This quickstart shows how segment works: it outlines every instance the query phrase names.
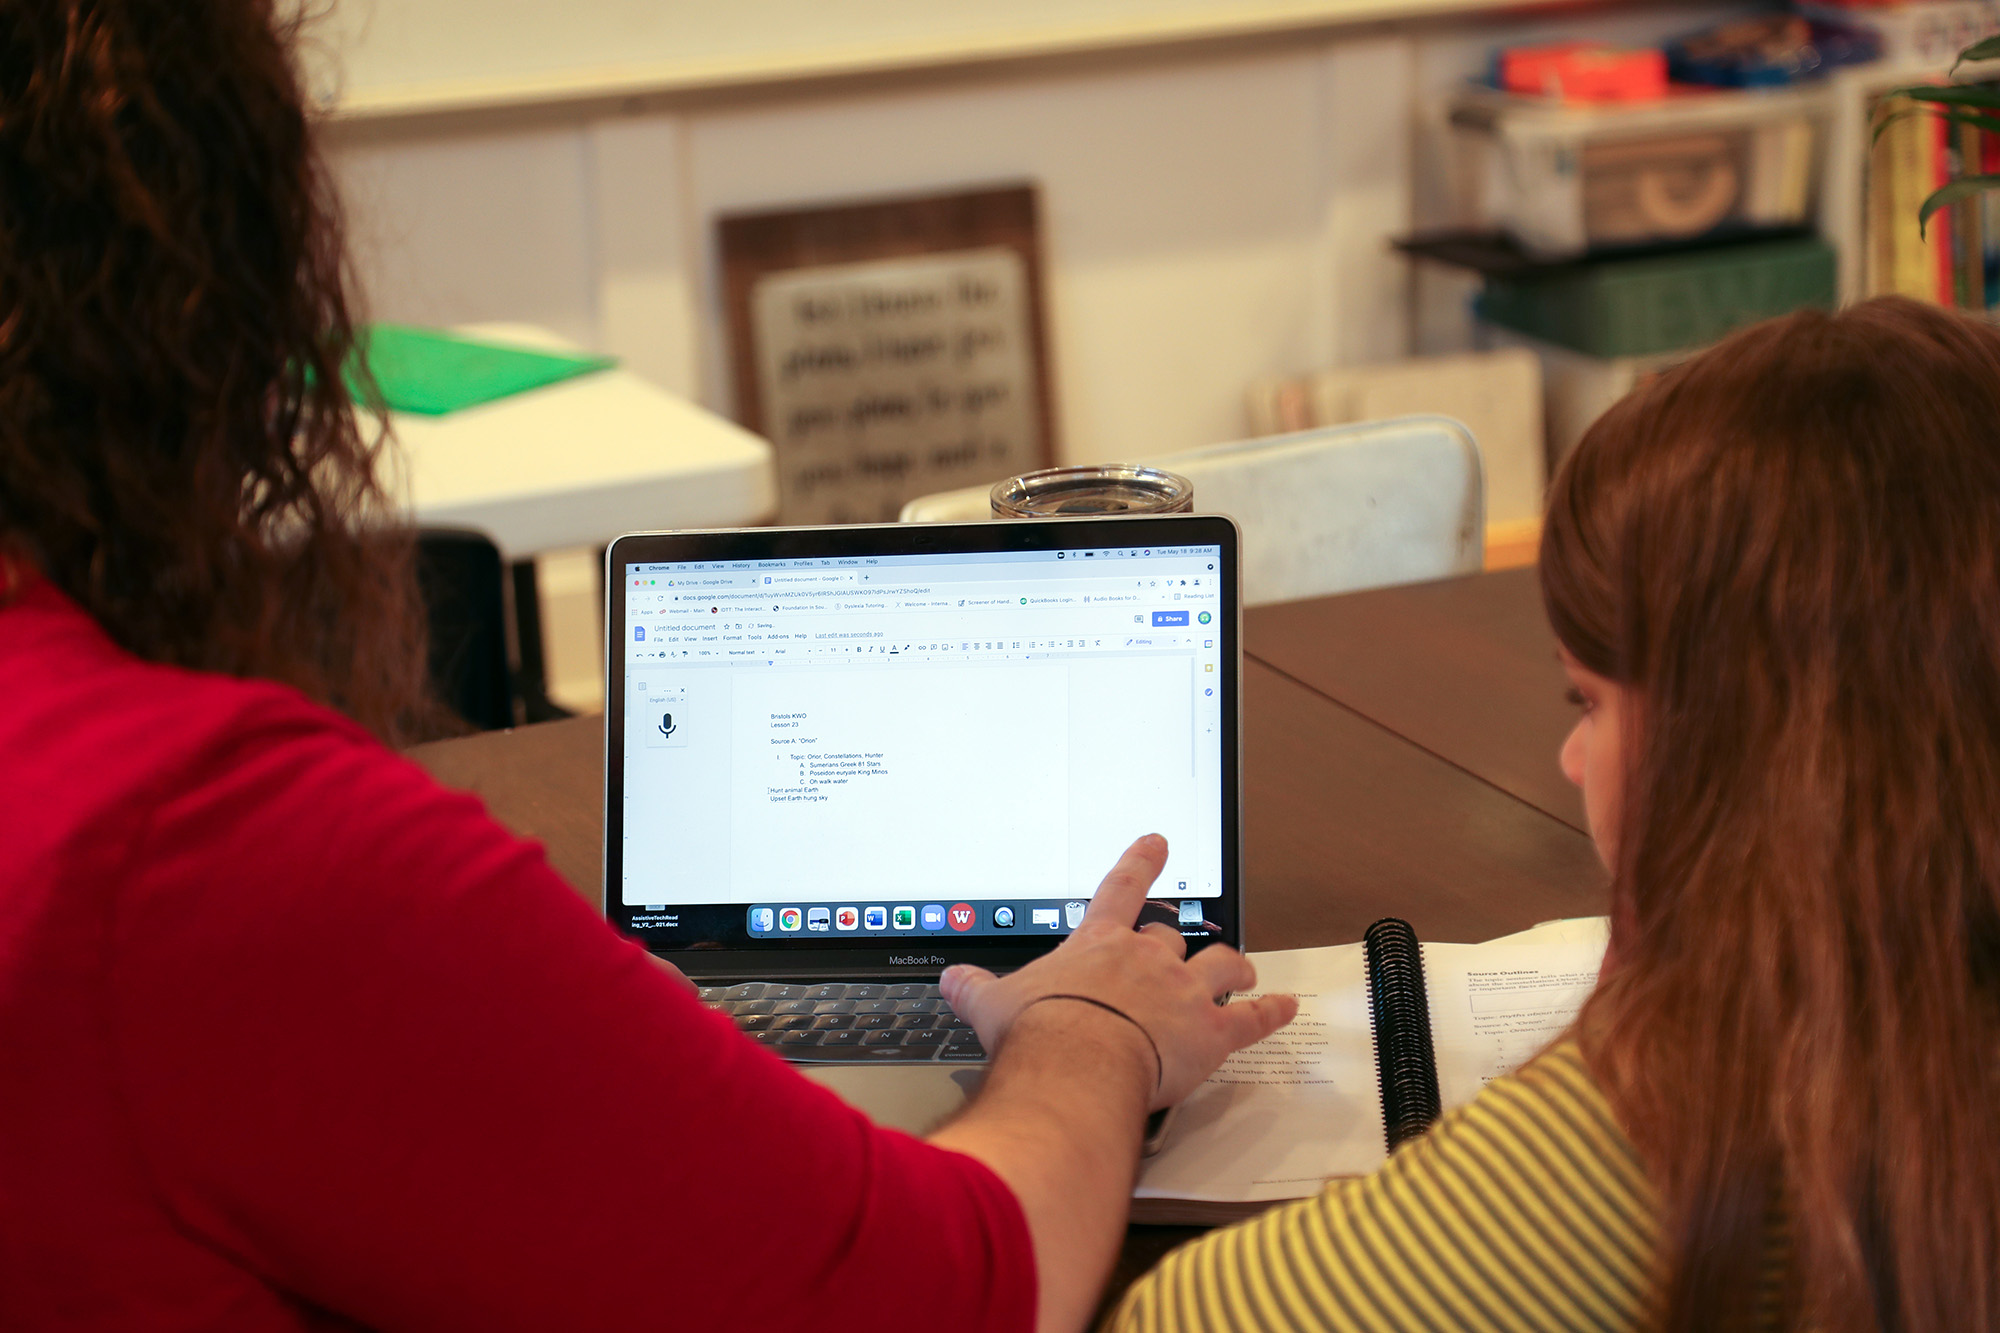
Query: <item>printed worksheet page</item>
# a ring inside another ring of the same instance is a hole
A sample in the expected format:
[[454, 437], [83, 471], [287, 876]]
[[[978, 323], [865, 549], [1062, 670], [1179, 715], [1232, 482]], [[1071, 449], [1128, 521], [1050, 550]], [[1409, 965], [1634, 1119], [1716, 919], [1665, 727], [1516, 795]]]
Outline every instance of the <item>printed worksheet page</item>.
[[1299, 996], [1300, 1012], [1292, 1024], [1259, 1044], [1233, 1055], [1180, 1108], [1161, 1153], [1143, 1163], [1135, 1197], [1245, 1202], [1310, 1196], [1330, 1176], [1362, 1174], [1385, 1161], [1385, 1144], [1366, 997], [1362, 945], [1358, 944], [1254, 954], [1260, 993], [1289, 993]]
[[1547, 937], [1521, 943], [1425, 944], [1424, 961], [1441, 1102], [1448, 1109], [1469, 1102], [1487, 1082], [1518, 1069], [1567, 1029], [1595, 984], [1606, 947], [1602, 929]]
[[[1310, 1196], [1329, 1178], [1366, 1174], [1387, 1160], [1377, 1073], [1367, 1005], [1363, 946], [1356, 944], [1253, 954], [1261, 993], [1292, 993], [1300, 999], [1299, 1016], [1286, 1029], [1231, 1058], [1181, 1106], [1161, 1153], [1143, 1163], [1135, 1197], [1223, 1202], [1258, 1202]], [[1596, 980], [1608, 934], [1602, 917], [1553, 922], [1485, 944], [1425, 944], [1424, 962], [1441, 1096], [1446, 1110], [1470, 1100], [1487, 1081], [1516, 1069], [1566, 1029]]]

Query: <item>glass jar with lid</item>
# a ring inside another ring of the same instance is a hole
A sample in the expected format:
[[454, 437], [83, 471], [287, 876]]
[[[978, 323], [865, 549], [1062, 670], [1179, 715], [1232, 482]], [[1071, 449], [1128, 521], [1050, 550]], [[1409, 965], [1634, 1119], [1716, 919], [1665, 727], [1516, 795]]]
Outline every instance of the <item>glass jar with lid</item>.
[[1099, 464], [1045, 469], [1010, 478], [995, 485], [990, 494], [991, 512], [995, 519], [1134, 514], [1167, 514], [1191, 512], [1194, 486], [1188, 479], [1166, 470], [1130, 464]]

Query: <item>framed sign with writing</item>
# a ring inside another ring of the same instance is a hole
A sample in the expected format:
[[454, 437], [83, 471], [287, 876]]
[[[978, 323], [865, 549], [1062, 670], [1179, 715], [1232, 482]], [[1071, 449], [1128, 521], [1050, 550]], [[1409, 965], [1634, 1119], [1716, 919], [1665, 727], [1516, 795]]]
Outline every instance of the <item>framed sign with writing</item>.
[[919, 495], [998, 479], [1047, 464], [1054, 452], [1035, 193], [1030, 185], [944, 195], [723, 218], [720, 245], [739, 420], [771, 441], [776, 451], [782, 523], [892, 521], [904, 502]]

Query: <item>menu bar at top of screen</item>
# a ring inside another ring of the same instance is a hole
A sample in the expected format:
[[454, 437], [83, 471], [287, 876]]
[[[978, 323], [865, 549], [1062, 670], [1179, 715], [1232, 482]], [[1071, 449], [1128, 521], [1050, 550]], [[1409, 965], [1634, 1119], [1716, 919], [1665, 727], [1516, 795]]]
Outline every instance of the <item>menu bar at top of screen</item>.
[[661, 574], [820, 568], [855, 568], [930, 565], [1055, 563], [1073, 561], [1119, 561], [1131, 559], [1219, 558], [1220, 548], [1213, 545], [1164, 547], [1079, 548], [1045, 551], [1001, 552], [959, 552], [939, 554], [846, 556], [716, 561], [691, 561], [656, 563], [628, 562], [625, 567], [627, 577]]

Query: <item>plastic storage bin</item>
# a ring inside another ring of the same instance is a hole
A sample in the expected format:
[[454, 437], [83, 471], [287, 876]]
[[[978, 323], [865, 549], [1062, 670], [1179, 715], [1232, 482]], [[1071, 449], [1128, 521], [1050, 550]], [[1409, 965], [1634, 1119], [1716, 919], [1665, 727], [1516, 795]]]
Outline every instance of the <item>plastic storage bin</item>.
[[1465, 90], [1449, 116], [1460, 153], [1460, 178], [1473, 214], [1508, 233], [1532, 256], [1557, 260], [1599, 250], [1806, 224], [1811, 218], [1815, 131], [1825, 103], [1817, 90], [1679, 92], [1661, 101], [1632, 105], [1575, 105], [1479, 88]]
[[1645, 356], [1691, 348], [1717, 340], [1734, 328], [1805, 307], [1831, 308], [1836, 302], [1836, 261], [1833, 249], [1816, 236], [1719, 245], [1651, 257], [1586, 261], [1511, 278], [1489, 277], [1475, 309], [1488, 322], [1598, 358]]

